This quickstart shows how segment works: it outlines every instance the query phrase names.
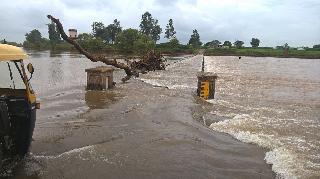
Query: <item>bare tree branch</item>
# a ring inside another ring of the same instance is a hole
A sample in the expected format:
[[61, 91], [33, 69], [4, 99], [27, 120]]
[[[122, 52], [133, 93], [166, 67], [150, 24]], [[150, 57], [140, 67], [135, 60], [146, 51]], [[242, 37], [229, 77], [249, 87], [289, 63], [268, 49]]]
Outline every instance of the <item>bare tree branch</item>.
[[161, 70], [165, 70], [165, 65], [164, 63], [165, 61], [160, 53], [156, 53], [154, 50], [147, 53], [141, 57], [139, 61], [135, 61], [131, 62], [130, 59], [126, 58], [124, 59], [127, 63], [127, 64], [117, 61], [116, 58], [112, 58], [102, 55], [94, 55], [90, 53], [83, 48], [82, 48], [78, 42], [73, 39], [68, 37], [65, 32], [61, 23], [59, 20], [50, 15], [46, 15], [52, 22], [56, 24], [58, 30], [61, 35], [62, 38], [67, 42], [73, 45], [80, 53], [84, 55], [93, 62], [97, 62], [99, 61], [104, 63], [107, 65], [111, 65], [117, 68], [123, 69], [125, 72], [127, 76], [122, 79], [123, 83], [124, 82], [128, 80], [133, 76], [139, 77], [139, 73], [145, 73], [148, 71]]
[[65, 32], [63, 28], [63, 26], [59, 20], [50, 15], [47, 15], [48, 18], [57, 25], [57, 28], [62, 38], [63, 39], [74, 46], [80, 53], [84, 55], [93, 62], [97, 62], [99, 61], [104, 63], [107, 65], [111, 65], [117, 68], [123, 69], [126, 73], [127, 76], [121, 80], [124, 82], [128, 80], [134, 75], [134, 76], [138, 76], [138, 73], [126, 64], [118, 62], [114, 59], [106, 58], [105, 56], [101, 55], [95, 55], [91, 54], [83, 48], [73, 39], [68, 37]]

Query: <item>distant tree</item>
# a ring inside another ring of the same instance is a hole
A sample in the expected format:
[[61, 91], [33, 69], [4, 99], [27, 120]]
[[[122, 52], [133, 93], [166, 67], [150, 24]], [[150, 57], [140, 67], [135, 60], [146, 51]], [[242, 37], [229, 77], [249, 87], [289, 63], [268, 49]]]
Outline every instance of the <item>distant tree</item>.
[[153, 19], [152, 15], [148, 12], [145, 12], [142, 16], [141, 22], [140, 25], [140, 32], [152, 38], [155, 42], [160, 39], [160, 35], [162, 31], [162, 30], [159, 24], [158, 26], [158, 21], [157, 19]]
[[221, 46], [221, 42], [218, 40], [214, 40], [213, 39], [212, 44], [215, 48], [219, 46], [220, 44]]
[[30, 32], [25, 34], [26, 39], [23, 45], [26, 47], [31, 48], [39, 48], [43, 47], [48, 40], [47, 40], [43, 38], [42, 37], [41, 33], [36, 29], [35, 29], [31, 31]]
[[140, 32], [149, 36], [151, 35], [153, 27], [154, 19], [153, 19], [151, 14], [149, 12], [145, 12], [142, 16], [140, 26], [139, 26], [140, 28]]
[[162, 32], [162, 27], [161, 29], [160, 25], [156, 25], [158, 24], [158, 20], [155, 20], [155, 25], [152, 32], [152, 37], [151, 35], [152, 38], [155, 42], [159, 40], [160, 39], [160, 35]]
[[80, 45], [86, 49], [87, 49], [87, 42], [92, 39], [94, 39], [94, 36], [92, 34], [86, 33], [81, 33], [80, 35], [79, 33], [77, 40]]
[[0, 44], [6, 44], [15, 46], [19, 47], [23, 47], [23, 45], [19, 43], [15, 42], [11, 42], [7, 41], [4, 39], [2, 40], [0, 40]]
[[48, 27], [49, 38], [51, 46], [55, 46], [57, 43], [61, 41], [61, 38], [59, 32], [58, 32], [55, 24], [51, 22], [52, 23], [48, 24], [47, 23]]
[[320, 49], [320, 44], [316, 45], [314, 45], [313, 48], [316, 49]]
[[93, 51], [95, 52], [104, 50], [105, 48], [106, 47], [104, 42], [99, 38], [95, 38], [93, 39], [89, 39], [91, 40], [87, 41], [86, 46], [88, 51]]
[[211, 47], [212, 46], [212, 42], [211, 41], [206, 43], [205, 42], [204, 47]]
[[91, 39], [93, 39], [95, 37], [91, 34], [86, 33], [82, 33], [78, 35], [78, 39], [76, 40], [81, 41], [85, 41]]
[[99, 38], [103, 40], [104, 42], [109, 43], [110, 39], [110, 35], [107, 28], [106, 28], [102, 22], [93, 22], [92, 26], [91, 24], [92, 29], [92, 33], [95, 38]]
[[151, 50], [154, 49], [155, 45], [155, 43], [151, 37], [141, 33], [138, 30], [129, 28], [131, 29], [129, 29], [123, 30], [116, 38], [115, 45], [116, 43], [117, 49], [118, 49], [122, 52], [127, 53], [143, 53]]
[[42, 39], [42, 35], [41, 35], [40, 31], [39, 31], [36, 29], [35, 29], [31, 31], [30, 32], [25, 34], [26, 40], [27, 42], [34, 43], [40, 43]]
[[252, 38], [251, 43], [250, 41], [251, 46], [255, 48], [259, 46], [260, 42], [261, 41], [257, 38]]
[[285, 56], [286, 58], [289, 54], [289, 48], [290, 48], [288, 44], [289, 43], [285, 43], [283, 46], [284, 57]]
[[5, 39], [4, 39], [0, 41], [0, 43], [5, 44], [7, 43]]
[[141, 55], [146, 54], [151, 51], [155, 48], [155, 43], [153, 39], [148, 36], [144, 34], [142, 34], [140, 33], [138, 38], [134, 43], [134, 48], [133, 46], [134, 53]]
[[218, 40], [214, 40], [210, 42], [208, 42], [203, 46], [210, 48], [216, 48], [222, 43]]
[[201, 46], [202, 44], [202, 42], [200, 40], [200, 36], [196, 28], [194, 31], [193, 29], [193, 34], [191, 36], [188, 44], [194, 46], [192, 47], [196, 47], [196, 48]]
[[119, 22], [116, 18], [113, 22], [113, 24], [108, 25], [106, 29], [106, 32], [104, 33], [107, 33], [108, 42], [110, 41], [113, 45], [116, 39], [116, 36], [122, 31], [122, 27], [120, 25], [120, 20]]
[[232, 45], [233, 44], [229, 41], [225, 41], [223, 44], [223, 46], [228, 46], [230, 48]]
[[176, 38], [172, 38], [169, 42], [170, 48], [178, 48], [180, 45], [180, 43], [178, 39]]
[[92, 33], [95, 38], [99, 38], [103, 40], [104, 43], [110, 44], [108, 43], [114, 44], [115, 40], [116, 40], [116, 36], [122, 31], [122, 27], [120, 25], [120, 21], [119, 21], [116, 19], [114, 19], [113, 23], [108, 25], [107, 27], [101, 22], [93, 22], [92, 27]]
[[80, 45], [85, 49], [89, 51], [100, 51], [104, 49], [105, 47], [105, 45], [102, 39], [100, 38], [95, 38], [92, 34], [84, 33], [83, 33], [78, 35], [78, 39], [77, 40]]
[[91, 26], [92, 28], [92, 33], [95, 38], [96, 36], [96, 38], [101, 36], [102, 32], [105, 27], [103, 23], [101, 22], [93, 22]]
[[132, 51], [134, 47], [134, 43], [138, 40], [139, 36], [139, 31], [135, 29], [130, 29], [132, 28], [124, 30], [117, 36], [116, 41], [116, 45], [119, 50], [128, 52]]
[[166, 27], [165, 34], [165, 38], [170, 39], [175, 38], [175, 36], [176, 32], [173, 25], [173, 20], [171, 19], [169, 19], [169, 22]]
[[237, 41], [234, 42], [234, 46], [237, 48], [241, 48], [243, 46], [244, 42], [242, 41], [237, 40]]

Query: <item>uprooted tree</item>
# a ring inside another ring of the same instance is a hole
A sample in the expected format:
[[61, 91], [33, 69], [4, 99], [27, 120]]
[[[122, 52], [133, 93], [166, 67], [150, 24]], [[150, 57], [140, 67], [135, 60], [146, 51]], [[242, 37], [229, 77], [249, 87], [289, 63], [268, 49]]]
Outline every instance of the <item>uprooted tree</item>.
[[61, 36], [63, 40], [64, 40], [74, 46], [79, 52], [80, 53], [84, 55], [90, 60], [93, 62], [103, 62], [104, 64], [113, 66], [124, 70], [127, 76], [122, 79], [123, 83], [124, 82], [128, 80], [133, 76], [138, 77], [140, 73], [144, 73], [148, 71], [161, 70], [165, 70], [165, 66], [164, 61], [161, 54], [157, 53], [153, 50], [148, 51], [143, 54], [139, 56], [139, 60], [137, 61], [132, 61], [131, 63], [130, 59], [125, 59], [125, 61], [129, 62], [126, 64], [121, 62], [116, 59], [118, 58], [112, 58], [105, 56], [107, 55], [96, 54], [92, 54], [90, 53], [81, 46], [75, 39], [71, 38], [68, 37], [65, 32], [63, 26], [59, 20], [50, 15], [46, 16], [54, 23], [56, 24], [57, 29]]

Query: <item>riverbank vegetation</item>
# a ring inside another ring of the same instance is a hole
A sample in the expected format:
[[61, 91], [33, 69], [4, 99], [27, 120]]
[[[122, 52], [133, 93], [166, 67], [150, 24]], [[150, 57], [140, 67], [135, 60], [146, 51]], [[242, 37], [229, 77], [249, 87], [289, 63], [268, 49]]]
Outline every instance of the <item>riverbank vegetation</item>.
[[243, 48], [233, 48], [225, 49], [221, 48], [215, 49], [206, 49], [204, 55], [209, 56], [242, 56], [263, 57], [269, 57], [290, 58], [303, 58], [320, 59], [320, 49], [316, 49], [310, 48], [311, 49], [299, 50], [294, 48], [288, 49], [287, 53], [284, 49], [277, 49], [266, 47], [250, 48], [247, 47]]
[[2, 40], [0, 40], [0, 44], [7, 44], [19, 47], [23, 47], [23, 45], [19, 43], [15, 42], [11, 42], [4, 39]]
[[[159, 24], [159, 21], [152, 16], [148, 11], [141, 15], [141, 21], [138, 29], [122, 29], [119, 19], [115, 19], [111, 24], [106, 25], [102, 22], [93, 22], [91, 26], [92, 30], [90, 33], [80, 33], [76, 40], [85, 50], [95, 53], [107, 53], [111, 55], [128, 55], [140, 55], [152, 50], [168, 55], [191, 54], [199, 52], [199, 50], [204, 51], [204, 55], [213, 56], [225, 55], [234, 56], [274, 57], [318, 58], [320, 58], [320, 45], [314, 45], [313, 48], [303, 47], [293, 48], [286, 44], [274, 47], [259, 47], [261, 42], [259, 38], [252, 38], [250, 43], [251, 47], [244, 47], [245, 41], [237, 40], [233, 42], [227, 40], [222, 43], [218, 40], [213, 40], [203, 44], [200, 39], [200, 35], [197, 29], [194, 29], [187, 44], [182, 44], [176, 36], [177, 33], [175, 29], [173, 20], [169, 19], [164, 31], [164, 38], [166, 42], [158, 42], [161, 37], [162, 29]], [[74, 50], [74, 47], [62, 39], [54, 23], [51, 23], [46, 25], [48, 26], [48, 39], [43, 37], [41, 33], [36, 29], [33, 30], [25, 34], [26, 39], [23, 43], [23, 47], [27, 49], [46, 50], [58, 50], [63, 51]], [[13, 45], [20, 46], [22, 45], [12, 42], [8, 43]]]
[[[92, 53], [80, 45], [78, 40], [75, 37], [74, 33], [77, 30], [73, 29], [71, 30], [73, 33], [68, 36], [64, 30], [64, 28], [60, 20], [50, 15], [47, 15], [47, 18], [56, 25], [56, 29], [64, 40], [74, 47], [80, 54], [84, 55], [88, 59], [93, 62], [101, 62], [108, 65], [121, 69], [125, 71], [126, 75], [122, 80], [124, 82], [129, 80], [132, 76], [139, 77], [139, 73], [147, 73], [148, 71], [163, 70], [166, 68], [165, 61], [161, 53], [156, 52], [155, 50], [151, 50], [147, 49], [138, 56], [131, 56], [136, 54], [136, 52], [132, 53], [130, 52], [129, 56], [110, 56], [110, 54], [98, 54]], [[150, 47], [155, 44], [152, 37], [145, 34], [140, 33], [136, 30], [132, 29], [128, 29], [119, 33], [114, 41], [115, 45], [119, 45], [123, 48], [126, 44], [130, 48], [118, 49], [124, 52], [120, 55], [122, 55], [129, 50], [132, 50], [131, 46], [136, 47], [134, 46], [141, 47], [138, 50], [144, 49], [146, 47]], [[122, 40], [124, 42], [135, 42], [122, 44]], [[123, 59], [125, 62], [124, 64]]]
[[[112, 24], [106, 25], [102, 22], [93, 22], [91, 26], [93, 31], [90, 33], [80, 33], [76, 40], [84, 49], [90, 52], [108, 53], [112, 55], [139, 55], [144, 54], [150, 50], [154, 50], [163, 54], [169, 54], [173, 55], [180, 54], [191, 54], [195, 52], [198, 47], [189, 44], [185, 45], [181, 44], [177, 38], [173, 20], [169, 19], [168, 23], [165, 29], [165, 33], [164, 37], [168, 41], [164, 43], [157, 43], [161, 37], [162, 31], [157, 19], [153, 18], [149, 12], [145, 12], [141, 17], [141, 21], [138, 29], [123, 29], [120, 24], [119, 20], [115, 19]], [[27, 49], [49, 50], [73, 50], [74, 47], [62, 40], [55, 24], [53, 23], [48, 24], [48, 29], [49, 39], [43, 38], [41, 33], [36, 29], [33, 30], [25, 35], [26, 37], [23, 47]]]
[[252, 47], [243, 47], [244, 42], [239, 40], [235, 41], [233, 47], [230, 41], [226, 41], [221, 45], [222, 43], [217, 40], [213, 40], [212, 42], [207, 43], [204, 47], [205, 49], [204, 54], [207, 56], [243, 56], [264, 57], [268, 57], [291, 58], [307, 58], [320, 59], [320, 45], [314, 45], [313, 48], [303, 47], [296, 48], [290, 47], [286, 42], [284, 45], [275, 47], [276, 48], [270, 47], [259, 47], [261, 41], [257, 38], [252, 38], [250, 43]]
[[222, 44], [219, 40], [214, 40], [205, 44], [203, 48], [204, 48], [204, 55], [209, 56], [242, 56], [263, 57], [268, 57], [291, 58], [305, 58], [320, 59], [320, 45], [314, 45], [313, 48], [303, 47], [295, 48], [291, 47], [286, 43], [283, 45], [274, 47], [259, 47], [261, 41], [257, 38], [252, 38], [250, 43], [252, 47], [244, 47], [244, 41], [236, 40], [233, 44], [229, 41], [226, 41]]

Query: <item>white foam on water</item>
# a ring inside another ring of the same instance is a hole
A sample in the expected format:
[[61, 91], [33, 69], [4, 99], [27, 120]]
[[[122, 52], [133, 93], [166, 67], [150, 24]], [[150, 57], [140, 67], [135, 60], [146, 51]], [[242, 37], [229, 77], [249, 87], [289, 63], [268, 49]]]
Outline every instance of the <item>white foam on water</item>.
[[71, 156], [75, 154], [81, 154], [81, 153], [89, 151], [91, 154], [94, 148], [94, 146], [90, 145], [91, 146], [87, 146], [79, 148], [74, 149], [67, 151], [55, 156], [45, 155], [34, 155], [35, 159], [36, 158], [53, 159], [64, 158]]
[[67, 99], [69, 100], [55, 100], [49, 101], [45, 103], [41, 104], [41, 109], [49, 109], [55, 107], [66, 106], [72, 104], [85, 104], [85, 101], [83, 100], [71, 99]]
[[[236, 57], [205, 57], [205, 71], [217, 73], [219, 77], [217, 83], [216, 95], [217, 99], [207, 101], [215, 106], [211, 114], [220, 116], [227, 120], [214, 123], [214, 120], [204, 119], [205, 124], [212, 123], [210, 127], [214, 130], [226, 133], [243, 142], [256, 144], [269, 150], [265, 156], [265, 160], [268, 164], [272, 164], [272, 170], [277, 173], [277, 178], [292, 179], [299, 178], [320, 178], [320, 143], [318, 140], [320, 136], [316, 133], [320, 128], [319, 121], [311, 117], [314, 113], [309, 108], [290, 106], [296, 104], [288, 101], [283, 105], [276, 103], [272, 104], [273, 101], [278, 102], [278, 99], [269, 94], [270, 89], [268, 85], [264, 84], [265, 80], [260, 80], [266, 77], [255, 66], [265, 69], [264, 61], [253, 62], [252, 60], [243, 60], [240, 62]], [[140, 79], [146, 83], [156, 86], [166, 87], [170, 89], [190, 89], [195, 90], [197, 85], [197, 78], [192, 78], [201, 67], [202, 57], [198, 56], [168, 66], [167, 71], [149, 73]], [[271, 79], [269, 84], [279, 80], [278, 76], [269, 75]], [[247, 62], [253, 66], [245, 65], [242, 62]], [[243, 99], [247, 101], [242, 102], [236, 101]], [[260, 101], [255, 102], [255, 99]]]
[[[196, 61], [200, 64], [201, 60], [199, 62], [200, 56], [195, 56], [197, 57], [186, 58], [185, 59], [175, 63], [168, 66], [165, 71], [161, 71], [149, 72], [149, 73], [145, 75], [141, 75], [138, 79], [146, 83], [159, 87], [165, 87], [169, 89], [193, 90], [197, 90], [197, 83], [196, 72], [198, 69], [197, 65], [193, 65]], [[185, 71], [189, 71], [191, 73], [186, 74]]]
[[281, 136], [271, 132], [268, 134], [260, 131], [257, 126], [259, 126], [261, 122], [248, 114], [238, 114], [234, 118], [210, 124], [210, 128], [216, 131], [226, 133], [243, 142], [256, 144], [261, 147], [269, 149], [265, 156], [265, 159], [268, 164], [272, 164], [272, 170], [277, 174], [277, 178], [290, 179], [310, 178], [311, 177], [320, 176], [320, 171], [315, 171], [320, 168], [319, 164], [312, 162], [309, 160], [304, 158], [306, 154], [298, 153], [289, 146], [286, 145], [284, 141], [292, 141], [293, 145], [294, 145], [301, 150], [308, 150], [302, 145], [307, 142], [300, 138], [296, 137]]
[[140, 80], [153, 86], [164, 87], [168, 87], [166, 85], [162, 83], [158, 80], [152, 79], [148, 79], [140, 78]]
[[187, 86], [189, 85], [172, 85], [167, 88], [172, 89], [196, 89], [198, 88]]
[[207, 102], [217, 105], [218, 105], [234, 109], [241, 110], [249, 111], [250, 110], [261, 111], [265, 111], [278, 113], [280, 114], [285, 112], [285, 110], [279, 108], [275, 109], [276, 108], [260, 107], [255, 107], [245, 106], [233, 103], [225, 100], [217, 99], [210, 99], [212, 100], [207, 100]]
[[181, 60], [166, 67], [166, 69], [170, 69], [175, 68], [179, 66], [184, 63], [189, 63], [194, 61], [196, 56], [193, 56], [188, 58], [183, 57], [185, 58], [180, 58], [185, 60]]
[[105, 155], [97, 153], [96, 146], [92, 145], [88, 145], [90, 146], [87, 146], [70, 150], [55, 156], [45, 155], [33, 155], [34, 158], [39, 159], [44, 159], [49, 160], [60, 159], [67, 160], [71, 158], [79, 158], [80, 160], [87, 161], [100, 161], [105, 162], [110, 164], [114, 164], [115, 163], [109, 160]]
[[148, 79], [140, 78], [140, 80], [153, 86], [160, 87], [164, 87], [170, 89], [196, 89], [196, 87], [192, 87], [187, 85], [181, 84], [172, 84], [168, 81], [164, 80], [150, 79]]

